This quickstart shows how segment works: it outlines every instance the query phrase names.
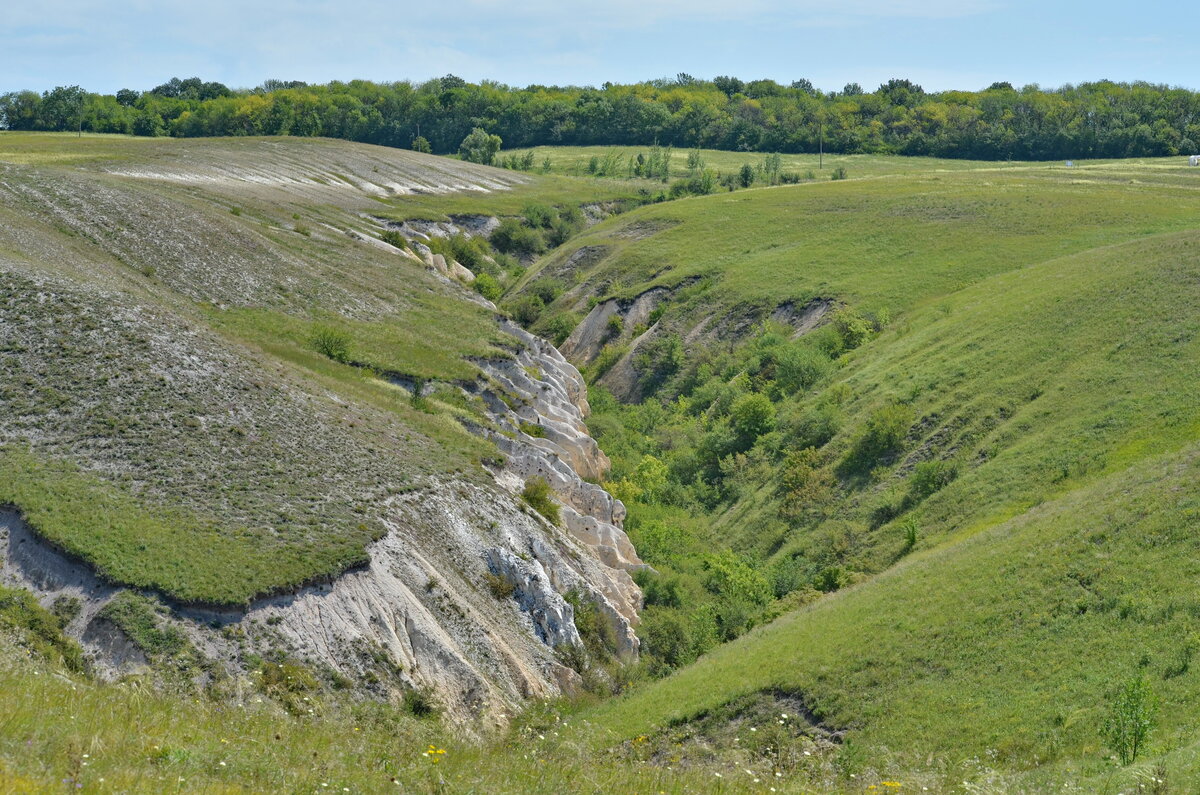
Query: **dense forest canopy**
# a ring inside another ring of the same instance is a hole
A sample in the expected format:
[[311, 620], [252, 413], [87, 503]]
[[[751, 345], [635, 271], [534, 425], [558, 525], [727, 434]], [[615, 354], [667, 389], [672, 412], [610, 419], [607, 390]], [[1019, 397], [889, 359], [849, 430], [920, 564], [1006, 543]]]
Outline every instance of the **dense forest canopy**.
[[176, 78], [147, 92], [124, 89], [111, 95], [89, 93], [77, 86], [0, 95], [0, 126], [16, 130], [75, 130], [155, 136], [295, 135], [324, 136], [404, 148], [423, 137], [437, 153], [455, 152], [475, 127], [501, 137], [506, 148], [546, 145], [649, 145], [654, 143], [744, 151], [814, 152], [823, 144], [825, 151], [844, 153], [891, 153], [986, 159], [1045, 159], [1176, 155], [1200, 151], [1200, 93], [1162, 85], [1101, 81], [1046, 90], [1034, 85], [1018, 88], [1001, 81], [983, 90], [928, 93], [910, 80], [893, 79], [869, 93], [854, 83], [825, 94], [803, 79], [785, 86], [771, 80], [744, 81], [725, 76], [703, 81], [682, 73], [676, 78], [597, 88], [530, 85], [521, 89], [487, 81], [475, 85], [452, 75], [422, 83], [332, 82], [324, 85], [272, 80], [253, 90], [232, 90], [219, 83]]

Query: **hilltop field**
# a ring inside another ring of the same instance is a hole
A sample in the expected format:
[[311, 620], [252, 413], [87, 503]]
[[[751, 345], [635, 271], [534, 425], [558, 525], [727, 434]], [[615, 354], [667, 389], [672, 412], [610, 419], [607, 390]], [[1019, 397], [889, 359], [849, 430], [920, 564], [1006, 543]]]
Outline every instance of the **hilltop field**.
[[[11, 589], [0, 590], [0, 791], [35, 792], [78, 782], [84, 791], [751, 792], [1190, 792], [1200, 770], [1197, 567], [1200, 457], [1200, 171], [1181, 158], [1040, 163], [746, 153], [637, 147], [542, 147], [499, 154], [536, 164], [522, 171], [321, 138], [166, 139], [2, 133], [0, 146], [0, 506], [16, 506], [39, 532], [108, 579], [178, 604], [232, 605], [355, 569], [396, 521], [390, 509], [407, 498], [489, 488], [498, 448], [479, 432], [489, 416], [458, 387], [487, 381], [486, 363], [511, 359], [520, 349], [495, 321], [499, 311], [555, 344], [588, 380], [589, 430], [613, 465], [596, 479], [628, 509], [624, 527], [642, 559], [639, 661], [621, 663], [595, 612], [575, 603], [584, 656], [571, 697], [538, 702], [488, 728], [432, 717], [411, 697], [391, 706], [331, 677], [167, 687], [150, 672], [106, 684], [83, 672], [64, 617]], [[445, 223], [460, 229], [489, 217], [491, 244], [460, 234], [432, 244], [447, 260], [475, 266], [472, 285], [442, 277], [384, 231]], [[487, 602], [489, 643], [521, 618], [509, 591], [477, 583], [468, 601]], [[440, 544], [437, 524], [406, 528], [420, 551]], [[1128, 727], [1140, 716], [1147, 736], [1131, 753]], [[459, 588], [452, 559], [437, 571]], [[351, 350], [321, 348], [322, 332]]]

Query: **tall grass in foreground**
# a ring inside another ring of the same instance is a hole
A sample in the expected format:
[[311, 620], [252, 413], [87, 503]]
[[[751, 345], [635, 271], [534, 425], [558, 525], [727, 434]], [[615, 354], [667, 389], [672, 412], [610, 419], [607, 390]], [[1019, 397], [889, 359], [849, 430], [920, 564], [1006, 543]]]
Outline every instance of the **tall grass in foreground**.
[[571, 719], [552, 709], [535, 709], [528, 722], [499, 741], [478, 741], [450, 730], [435, 720], [416, 718], [388, 706], [371, 703], [315, 703], [312, 716], [289, 716], [247, 684], [239, 702], [218, 704], [201, 696], [188, 699], [158, 692], [137, 679], [110, 686], [70, 677], [9, 648], [0, 639], [0, 792], [82, 791], [87, 792], [515, 792], [538, 793], [587, 792], [691, 792], [712, 790], [715, 782], [723, 792], [767, 791], [765, 787], [736, 779], [731, 769], [719, 778], [709, 771], [678, 771], [615, 760], [568, 737]]

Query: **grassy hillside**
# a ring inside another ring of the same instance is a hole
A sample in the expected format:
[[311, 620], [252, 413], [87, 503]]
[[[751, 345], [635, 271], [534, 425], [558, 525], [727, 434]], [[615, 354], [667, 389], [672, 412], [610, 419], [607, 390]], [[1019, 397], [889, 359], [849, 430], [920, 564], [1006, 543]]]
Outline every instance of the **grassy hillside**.
[[[734, 696], [770, 687], [797, 692], [821, 719], [914, 761], [929, 753], [963, 759], [995, 751], [1003, 764], [1018, 767], [1086, 759], [1095, 773], [1104, 747], [1098, 733], [1112, 692], [1133, 676], [1145, 675], [1163, 700], [1160, 752], [1196, 730], [1188, 715], [1199, 685], [1189, 668], [1197, 610], [1190, 585], [1195, 575], [1196, 451], [1200, 414], [1193, 387], [1198, 332], [1200, 234], [1188, 232], [1108, 247], [999, 275], [909, 317], [903, 331], [887, 332], [857, 351], [836, 376], [854, 397], [846, 406], [850, 432], [830, 446], [854, 444], [856, 404], [903, 400], [918, 420], [893, 468], [874, 474], [876, 484], [847, 490], [841, 516], [863, 515], [854, 502], [904, 504], [903, 515], [874, 529], [864, 520], [848, 554], [871, 557], [864, 547], [879, 546], [878, 569], [905, 553], [902, 529], [910, 516], [920, 530], [916, 551], [871, 580], [824, 598], [710, 655], [645, 692], [607, 708], [598, 720], [629, 737], [718, 705]], [[753, 547], [755, 493], [728, 509], [713, 531], [739, 551]], [[957, 478], [913, 506], [913, 458], [955, 462]], [[787, 527], [773, 559], [812, 556], [822, 528]]]
[[[936, 778], [985, 758], [1009, 773], [1051, 764], [1044, 778], [1009, 778], [1037, 789], [1056, 778], [1100, 780], [1110, 774], [1102, 728], [1115, 692], [1140, 674], [1163, 701], [1153, 754], [1189, 745], [1195, 729], [1184, 716], [1195, 695], [1189, 668], [1194, 620], [1188, 594], [1195, 495], [1191, 476], [1200, 417], [1193, 384], [1198, 348], [1200, 236], [1193, 230], [1198, 188], [1185, 164], [1150, 162], [893, 175], [693, 198], [641, 209], [593, 229], [526, 276], [526, 291], [555, 279], [566, 289], [537, 322], [548, 328], [613, 298], [618, 309], [655, 287], [667, 288], [650, 319], [636, 329], [609, 324], [606, 347], [589, 368], [594, 378], [619, 361], [636, 373], [642, 400], [624, 406], [597, 390], [593, 427], [614, 462], [612, 487], [629, 505], [631, 537], [661, 575], [642, 579], [648, 597], [642, 632], [651, 668], [677, 672], [588, 716], [627, 739], [646, 734], [662, 748], [678, 740], [678, 721], [699, 720], [754, 692], [792, 693], [827, 731], [847, 731], [882, 776], [887, 765]], [[787, 322], [814, 300], [829, 308], [816, 329], [797, 336]], [[785, 617], [726, 646], [716, 645], [797, 606]]]

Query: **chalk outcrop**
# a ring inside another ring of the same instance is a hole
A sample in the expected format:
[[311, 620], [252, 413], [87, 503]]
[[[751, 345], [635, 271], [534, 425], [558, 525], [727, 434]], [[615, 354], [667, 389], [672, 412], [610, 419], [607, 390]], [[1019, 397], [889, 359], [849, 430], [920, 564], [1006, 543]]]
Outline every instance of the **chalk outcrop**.
[[598, 565], [583, 594], [594, 601], [609, 621], [619, 642], [619, 654], [635, 657], [639, 643], [633, 630], [641, 604], [641, 592], [630, 574], [646, 567], [622, 528], [625, 515], [624, 505], [591, 481], [605, 475], [611, 463], [587, 432], [584, 419], [588, 411], [586, 385], [579, 373], [554, 346], [505, 321], [504, 330], [518, 338], [525, 346], [515, 359], [480, 362], [489, 382], [480, 393], [498, 430], [489, 434], [507, 459], [497, 478], [515, 494], [532, 478], [544, 479], [561, 505], [560, 520], [568, 538], [585, 548]]

